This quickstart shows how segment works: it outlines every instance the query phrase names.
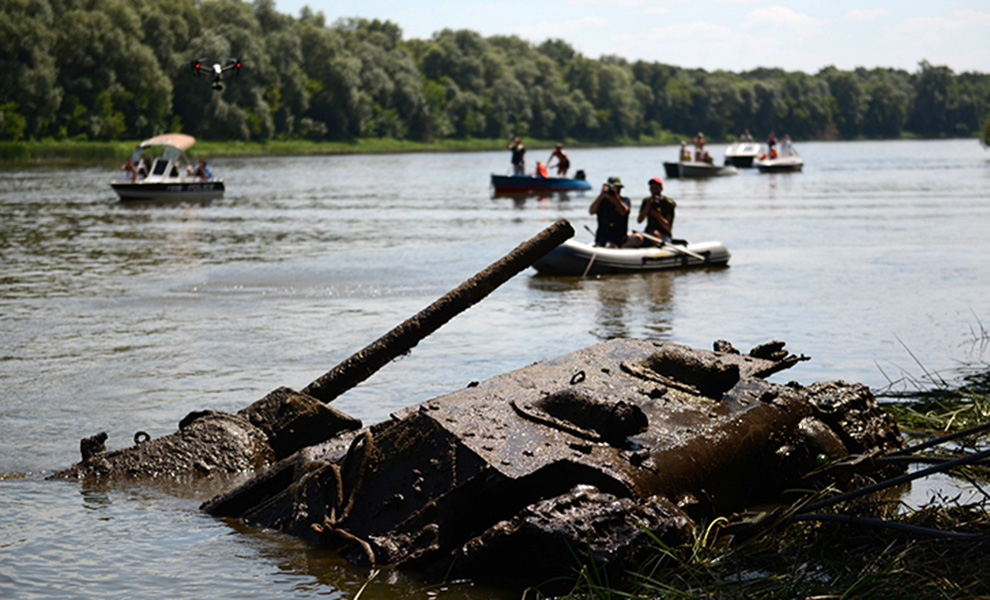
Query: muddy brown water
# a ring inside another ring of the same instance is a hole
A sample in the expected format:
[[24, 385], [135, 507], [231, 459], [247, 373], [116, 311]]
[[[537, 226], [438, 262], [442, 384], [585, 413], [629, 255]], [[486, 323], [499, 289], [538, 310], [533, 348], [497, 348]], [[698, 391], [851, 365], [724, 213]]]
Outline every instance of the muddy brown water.
[[[101, 167], [0, 170], [0, 597], [293, 598], [352, 595], [368, 575], [326, 552], [271, 532], [251, 530], [201, 514], [198, 503], [226, 484], [98, 486], [44, 481], [45, 473], [78, 460], [79, 438], [106, 430], [110, 449], [129, 445], [137, 430], [164, 436], [189, 411], [207, 408], [234, 412], [279, 386], [301, 387], [562, 216], [573, 221], [579, 239], [588, 240], [590, 193], [522, 199], [492, 197], [488, 175], [508, 171], [508, 152], [490, 153], [210, 160], [229, 188], [224, 199], [204, 204], [119, 204], [107, 183], [114, 173]], [[384, 419], [393, 411], [490, 376], [614, 337], [646, 337], [707, 348], [720, 337], [744, 349], [777, 337], [813, 359], [774, 377], [780, 381], [844, 379], [882, 388], [891, 380], [924, 378], [924, 370], [952, 376], [953, 368], [987, 359], [979, 331], [990, 322], [990, 153], [973, 140], [796, 144], [808, 164], [803, 173], [766, 175], [751, 171], [710, 181], [666, 180], [665, 193], [678, 201], [675, 235], [695, 241], [722, 240], [734, 255], [727, 269], [582, 279], [539, 277], [531, 270], [518, 276], [333, 405], [370, 423]], [[596, 185], [610, 175], [620, 176], [636, 204], [677, 148], [572, 149], [572, 163]], [[436, 596], [429, 584], [398, 573], [381, 573], [373, 584], [375, 597]], [[485, 587], [457, 582], [440, 595], [473, 599], [504, 596]], [[907, 494], [921, 503], [945, 482], [919, 482]]]

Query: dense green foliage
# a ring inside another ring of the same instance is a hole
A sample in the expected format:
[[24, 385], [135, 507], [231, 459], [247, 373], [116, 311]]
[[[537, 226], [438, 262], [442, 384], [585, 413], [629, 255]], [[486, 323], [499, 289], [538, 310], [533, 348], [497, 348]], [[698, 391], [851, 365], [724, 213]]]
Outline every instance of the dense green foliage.
[[[564, 41], [550, 39], [536, 46], [513, 36], [484, 37], [472, 31], [443, 29], [428, 39], [403, 39], [400, 27], [390, 22], [349, 19], [326, 25], [323, 15], [305, 8], [298, 18], [277, 12], [271, 0], [33, 0], [3, 0], [0, 11], [0, 140], [45, 139], [127, 140], [178, 129], [209, 139], [264, 141], [275, 139], [346, 140], [371, 137], [421, 141], [479, 138], [495, 139], [514, 134], [547, 140], [610, 142], [656, 139], [665, 133], [689, 134], [702, 129], [712, 139], [730, 139], [747, 127], [760, 136], [771, 130], [801, 139], [980, 136], [990, 110], [990, 74], [962, 73], [922, 61], [916, 73], [890, 69], [822, 70], [815, 75], [764, 68], [742, 73], [710, 72], [609, 56], [593, 59], [582, 56]], [[215, 63], [237, 56], [245, 67], [217, 93], [187, 63], [202, 56]]]

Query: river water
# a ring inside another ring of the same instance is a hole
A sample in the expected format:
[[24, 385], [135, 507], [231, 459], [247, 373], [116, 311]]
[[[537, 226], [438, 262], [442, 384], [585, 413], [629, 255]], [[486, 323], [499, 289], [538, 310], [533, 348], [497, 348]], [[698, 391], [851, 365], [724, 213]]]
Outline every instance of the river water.
[[[211, 167], [228, 185], [225, 198], [204, 204], [121, 204], [108, 185], [116, 166], [5, 170], [0, 177], [0, 598], [298, 598], [351, 596], [369, 574], [292, 538], [207, 517], [197, 505], [231, 482], [105, 486], [44, 480], [45, 474], [78, 461], [79, 439], [106, 430], [110, 449], [129, 446], [136, 430], [164, 436], [191, 410], [237, 411], [281, 385], [299, 389], [554, 221], [569, 218], [581, 240], [588, 240], [590, 193], [519, 199], [492, 196], [488, 174], [508, 171], [508, 152], [212, 160]], [[645, 337], [703, 347], [725, 338], [742, 350], [775, 338], [813, 359], [774, 377], [781, 382], [843, 379], [881, 388], [908, 385], [986, 359], [984, 327], [990, 324], [990, 155], [975, 140], [798, 144], [807, 166], [800, 174], [760, 174], [751, 169], [719, 180], [666, 180], [665, 193], [678, 201], [675, 235], [692, 241], [721, 240], [732, 252], [730, 268], [581, 279], [519, 275], [333, 405], [371, 424], [394, 411], [484, 378], [615, 337]], [[597, 185], [609, 175], [620, 175], [636, 205], [677, 148], [573, 149], [571, 163]], [[441, 589], [397, 573], [382, 573], [371, 583], [375, 597], [499, 597], [497, 592], [458, 582]], [[530, 150], [531, 162], [550, 152]]]

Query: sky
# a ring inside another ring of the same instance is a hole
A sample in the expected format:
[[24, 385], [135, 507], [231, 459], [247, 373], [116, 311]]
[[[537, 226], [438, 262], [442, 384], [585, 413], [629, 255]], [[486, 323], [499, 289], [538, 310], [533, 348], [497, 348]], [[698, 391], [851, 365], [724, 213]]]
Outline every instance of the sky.
[[511, 34], [536, 44], [551, 38], [564, 40], [586, 57], [596, 59], [604, 55], [616, 55], [627, 59], [664, 63], [680, 67], [739, 72], [761, 67], [774, 67], [812, 74], [829, 65], [847, 71], [860, 67], [895, 68], [915, 72], [923, 59], [935, 66], [947, 66], [957, 73], [972, 71], [990, 74], [990, 0], [890, 0], [877, 2], [842, 0], [797, 1], [729, 0], [431, 0], [424, 2], [404, 0], [276, 0], [277, 11], [297, 17], [303, 6], [324, 14], [328, 25], [340, 18], [359, 17], [392, 21], [401, 27], [404, 39], [428, 38], [441, 29], [468, 29], [486, 36]]

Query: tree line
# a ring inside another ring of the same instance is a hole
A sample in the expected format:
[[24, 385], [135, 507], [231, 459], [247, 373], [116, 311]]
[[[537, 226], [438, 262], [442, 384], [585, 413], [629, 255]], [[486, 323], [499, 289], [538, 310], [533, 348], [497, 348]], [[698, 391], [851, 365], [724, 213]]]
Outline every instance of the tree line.
[[[990, 74], [960, 73], [922, 61], [915, 72], [885, 68], [842, 70], [830, 66], [814, 74], [764, 68], [739, 73], [682, 68], [658, 62], [630, 61], [618, 56], [585, 57], [564, 41], [552, 38], [536, 45], [514, 36], [482, 36], [474, 31], [442, 29], [427, 39], [403, 39], [401, 27], [386, 20], [342, 19], [328, 25], [323, 14], [304, 7], [297, 18], [277, 12], [273, 0], [3, 0], [0, 9], [0, 139], [133, 139], [179, 130], [209, 139], [262, 141], [276, 139], [347, 140], [382, 137], [428, 142], [441, 139], [502, 138], [515, 134], [545, 140], [627, 142], [702, 131], [711, 139], [731, 139], [742, 131], [787, 133], [797, 139], [835, 139], [981, 136], [990, 114]], [[205, 56], [210, 64], [237, 57], [245, 67], [218, 92], [207, 81], [196, 78], [188, 62]]]

